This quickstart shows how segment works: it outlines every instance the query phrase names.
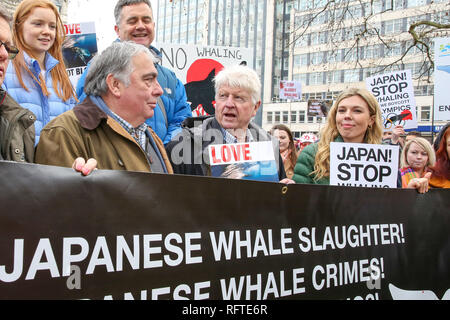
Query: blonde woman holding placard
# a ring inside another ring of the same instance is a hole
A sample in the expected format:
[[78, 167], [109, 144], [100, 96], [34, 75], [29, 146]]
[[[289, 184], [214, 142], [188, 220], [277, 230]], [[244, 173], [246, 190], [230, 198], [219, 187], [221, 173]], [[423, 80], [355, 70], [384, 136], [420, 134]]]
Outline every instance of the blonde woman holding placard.
[[328, 114], [327, 123], [321, 133], [320, 139], [318, 142], [305, 147], [299, 156], [294, 171], [293, 180], [297, 183], [322, 184], [329, 184], [330, 168], [330, 142], [363, 143], [380, 144], [382, 140], [382, 125], [381, 110], [375, 97], [367, 89], [351, 88], [342, 92], [338, 97]]

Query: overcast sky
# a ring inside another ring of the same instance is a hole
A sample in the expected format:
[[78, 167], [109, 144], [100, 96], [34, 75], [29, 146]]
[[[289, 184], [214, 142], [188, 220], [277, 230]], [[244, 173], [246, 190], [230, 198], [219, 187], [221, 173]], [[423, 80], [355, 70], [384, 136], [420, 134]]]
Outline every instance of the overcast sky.
[[[108, 46], [116, 39], [116, 35], [114, 31], [114, 27], [115, 23], [114, 18], [114, 7], [117, 1], [105, 0], [69, 0], [68, 7], [68, 23], [90, 22], [94, 20], [98, 42], [98, 50], [101, 51]], [[150, 0], [156, 20], [157, 6], [157, 0]]]

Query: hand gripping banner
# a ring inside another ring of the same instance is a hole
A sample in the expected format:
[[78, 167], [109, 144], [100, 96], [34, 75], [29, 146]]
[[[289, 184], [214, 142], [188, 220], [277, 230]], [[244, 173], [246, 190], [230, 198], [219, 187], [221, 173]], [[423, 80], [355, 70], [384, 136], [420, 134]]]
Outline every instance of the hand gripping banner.
[[434, 189], [423, 195], [413, 190], [364, 188], [311, 185], [286, 185], [275, 183], [188, 176], [98, 170], [86, 178], [68, 168], [0, 162], [0, 299], [211, 299], [215, 300], [278, 299], [449, 299], [450, 293], [450, 191]]

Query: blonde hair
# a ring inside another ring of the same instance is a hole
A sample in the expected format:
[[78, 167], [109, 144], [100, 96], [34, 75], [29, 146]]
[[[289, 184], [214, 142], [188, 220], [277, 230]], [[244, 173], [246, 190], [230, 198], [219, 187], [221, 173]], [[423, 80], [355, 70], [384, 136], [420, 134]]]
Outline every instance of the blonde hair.
[[330, 143], [334, 141], [339, 135], [339, 133], [336, 122], [336, 117], [338, 106], [342, 100], [356, 95], [365, 100], [368, 105], [370, 115], [374, 121], [372, 125], [367, 128], [363, 143], [376, 144], [380, 144], [382, 140], [382, 132], [383, 134], [381, 111], [377, 100], [368, 90], [360, 88], [349, 88], [341, 93], [328, 113], [327, 122], [320, 135], [320, 139], [318, 143], [315, 159], [314, 171], [309, 174], [314, 175], [314, 180], [319, 180], [330, 175]]
[[400, 164], [402, 168], [405, 167], [409, 166], [409, 164], [407, 160], [407, 154], [412, 144], [413, 143], [415, 143], [419, 146], [424, 149], [428, 156], [428, 159], [426, 164], [425, 167], [430, 167], [435, 165], [436, 159], [435, 153], [433, 148], [429, 142], [424, 138], [418, 137], [417, 137], [408, 141], [405, 145], [402, 151], [400, 159]]
[[52, 46], [48, 51], [59, 63], [50, 71], [53, 81], [53, 88], [60, 99], [67, 101], [72, 95], [76, 100], [76, 95], [68, 76], [62, 54], [62, 46], [65, 36], [64, 26], [59, 15], [57, 7], [50, 1], [46, 0], [23, 0], [16, 9], [13, 19], [13, 39], [20, 52], [12, 62], [16, 72], [17, 77], [21, 85], [25, 90], [29, 91], [23, 80], [22, 70], [26, 71], [38, 84], [45, 96], [49, 96], [45, 80], [40, 74], [38, 80], [36, 78], [25, 63], [23, 52], [27, 52], [32, 58], [36, 59], [37, 57], [33, 56], [30, 46], [26, 44], [23, 35], [23, 24], [35, 8], [42, 8], [52, 10], [56, 18], [56, 29], [55, 40]]

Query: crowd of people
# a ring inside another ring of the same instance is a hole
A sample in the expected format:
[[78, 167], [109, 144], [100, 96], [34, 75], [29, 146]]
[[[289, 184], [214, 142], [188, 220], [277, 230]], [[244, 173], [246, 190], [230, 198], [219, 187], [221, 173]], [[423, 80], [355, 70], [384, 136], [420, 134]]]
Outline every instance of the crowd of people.
[[118, 0], [114, 12], [118, 39], [90, 62], [74, 90], [67, 75], [62, 53], [64, 30], [57, 8], [50, 0], [23, 0], [18, 6], [11, 20], [0, 6], [0, 140], [0, 158], [5, 160], [71, 167], [87, 176], [95, 169], [125, 170], [171, 174], [212, 176], [211, 164], [208, 152], [210, 146], [254, 142], [271, 142], [276, 166], [276, 181], [283, 183], [329, 184], [330, 170], [330, 142], [380, 144], [400, 144], [401, 154], [398, 187], [416, 189], [423, 194], [431, 187], [450, 188], [450, 129], [448, 123], [437, 138], [433, 147], [425, 138], [411, 136], [406, 143], [400, 142], [405, 134], [403, 128], [398, 127], [384, 137], [380, 108], [374, 96], [365, 89], [352, 88], [342, 92], [328, 113], [327, 122], [317, 142], [312, 137], [298, 151], [289, 126], [277, 125], [267, 132], [251, 121], [261, 105], [261, 82], [256, 72], [249, 67], [241, 65], [226, 67], [215, 76], [215, 115], [193, 118], [183, 85], [173, 72], [160, 65], [161, 53], [150, 44], [154, 41], [155, 27], [151, 5], [148, 0]]

